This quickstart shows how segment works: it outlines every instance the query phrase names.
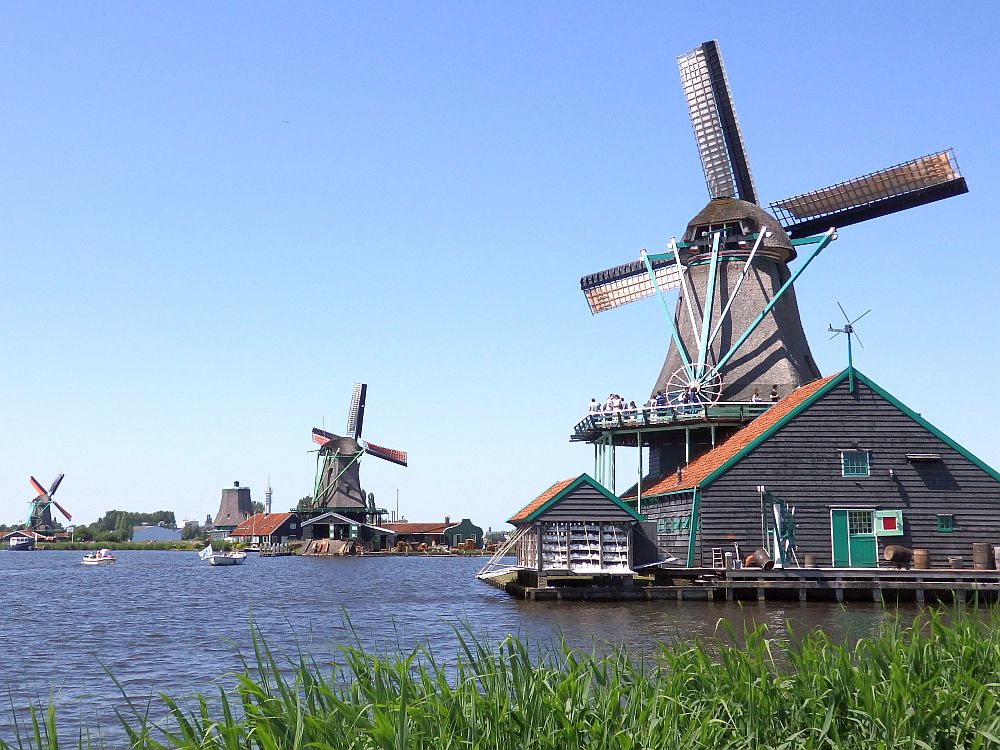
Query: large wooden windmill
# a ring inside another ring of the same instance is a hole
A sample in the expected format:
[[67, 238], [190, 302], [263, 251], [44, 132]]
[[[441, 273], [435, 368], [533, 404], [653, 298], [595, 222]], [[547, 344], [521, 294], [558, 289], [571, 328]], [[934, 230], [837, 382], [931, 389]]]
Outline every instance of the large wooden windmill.
[[[766, 400], [772, 392], [782, 395], [820, 375], [802, 327], [792, 284], [837, 234], [834, 229], [968, 192], [951, 150], [938, 152], [815, 191], [772, 202], [769, 213], [760, 207], [717, 42], [711, 41], [678, 58], [682, 84], [711, 201], [689, 222], [680, 242], [672, 239], [665, 253], [641, 253], [639, 259], [581, 278], [581, 287], [594, 314], [658, 294], [666, 316], [670, 340], [665, 362], [652, 390], [654, 400], [660, 392], [672, 408], [609, 420], [590, 417], [579, 424], [572, 438], [598, 445], [596, 472], [613, 483], [613, 446], [625, 444], [650, 446], [650, 474], [673, 472], [715, 443], [719, 430], [732, 432], [767, 406], [754, 403], [754, 389]], [[801, 249], [807, 253], [792, 273], [788, 266]], [[663, 293], [679, 290], [672, 312]]]
[[310, 510], [336, 509], [340, 512], [349, 511], [372, 514], [376, 514], [371, 493], [365, 493], [360, 484], [359, 466], [361, 458], [366, 453], [402, 466], [408, 465], [406, 452], [383, 447], [361, 439], [363, 426], [367, 384], [356, 383], [353, 390], [345, 437], [317, 428], [312, 428], [313, 441], [320, 446], [317, 455], [317, 470]]

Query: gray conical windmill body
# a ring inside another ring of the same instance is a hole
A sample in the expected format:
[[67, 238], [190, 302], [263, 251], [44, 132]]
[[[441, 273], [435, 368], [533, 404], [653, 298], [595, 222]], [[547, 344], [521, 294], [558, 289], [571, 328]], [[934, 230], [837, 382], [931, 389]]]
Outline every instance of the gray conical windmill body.
[[[683, 414], [685, 435], [671, 434], [666, 426], [623, 441], [650, 446], [650, 473], [667, 473], [681, 466], [715, 442], [717, 429], [736, 428], [757, 413], [751, 409], [730, 422], [709, 419], [711, 405], [750, 402], [782, 395], [820, 375], [801, 324], [793, 282], [836, 236], [834, 229], [967, 192], [951, 151], [939, 152], [822, 189], [771, 203], [771, 214], [760, 208], [717, 43], [713, 40], [678, 58], [682, 83], [710, 197], [708, 205], [689, 223], [680, 242], [671, 240], [665, 253], [640, 253], [640, 259], [583, 278], [580, 282], [593, 314], [658, 294], [666, 314], [669, 343], [665, 363], [650, 392], [654, 403], [658, 394]], [[573, 439], [615, 446], [615, 431], [578, 426]], [[712, 423], [711, 435], [690, 436], [695, 415], [701, 415], [706, 429]], [[663, 292], [679, 290], [672, 312]], [[794, 271], [788, 266], [800, 253]]]

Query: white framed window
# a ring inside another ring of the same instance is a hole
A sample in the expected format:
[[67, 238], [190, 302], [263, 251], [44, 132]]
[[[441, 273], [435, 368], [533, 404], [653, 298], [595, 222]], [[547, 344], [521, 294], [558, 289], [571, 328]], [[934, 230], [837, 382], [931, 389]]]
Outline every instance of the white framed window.
[[869, 452], [864, 450], [846, 450], [841, 452], [842, 468], [842, 476], [849, 477], [855, 477], [870, 476], [870, 471]]

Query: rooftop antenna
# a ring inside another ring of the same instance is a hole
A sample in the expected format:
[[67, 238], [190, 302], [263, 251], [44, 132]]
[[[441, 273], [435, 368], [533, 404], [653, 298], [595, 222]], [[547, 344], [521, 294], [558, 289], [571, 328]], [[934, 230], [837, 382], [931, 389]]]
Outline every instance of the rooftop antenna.
[[845, 319], [845, 325], [841, 328], [834, 328], [831, 323], [828, 328], [828, 332], [832, 332], [831, 340], [842, 333], [847, 335], [848, 348], [848, 363], [849, 383], [850, 393], [854, 394], [854, 377], [852, 347], [852, 336], [857, 336], [859, 345], [864, 348], [863, 344], [859, 336], [854, 327], [857, 322], [871, 312], [871, 308], [853, 320], [852, 321], [838, 300], [837, 304]]

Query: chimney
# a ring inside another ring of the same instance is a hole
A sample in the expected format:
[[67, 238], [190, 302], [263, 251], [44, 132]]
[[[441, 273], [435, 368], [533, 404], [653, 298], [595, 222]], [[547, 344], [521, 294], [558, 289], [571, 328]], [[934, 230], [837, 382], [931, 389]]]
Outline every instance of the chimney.
[[450, 525], [450, 516], [445, 516], [445, 521], [444, 521], [446, 526]]
[[237, 488], [240, 486], [239, 481], [234, 481], [234, 487]]

